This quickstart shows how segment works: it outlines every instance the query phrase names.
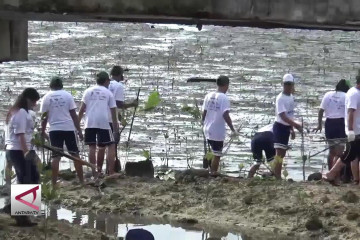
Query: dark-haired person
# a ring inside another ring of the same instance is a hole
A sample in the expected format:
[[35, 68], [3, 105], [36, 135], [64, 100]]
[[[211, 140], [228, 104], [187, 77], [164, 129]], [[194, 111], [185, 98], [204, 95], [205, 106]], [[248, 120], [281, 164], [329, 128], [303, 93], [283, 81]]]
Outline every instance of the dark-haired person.
[[259, 168], [263, 160], [263, 150], [265, 153], [265, 157], [266, 155], [267, 162], [271, 162], [273, 160], [276, 153], [274, 146], [273, 124], [271, 124], [263, 127], [259, 129], [252, 139], [251, 142], [251, 150], [253, 154], [253, 157], [256, 162], [250, 169], [249, 171], [248, 178], [252, 178], [255, 174], [256, 172]]
[[226, 134], [226, 123], [232, 131], [232, 136], [238, 135], [233, 126], [232, 121], [229, 114], [230, 110], [230, 102], [227, 98], [226, 93], [229, 87], [229, 78], [225, 76], [221, 76], [216, 80], [217, 86], [217, 91], [209, 92], [205, 97], [203, 104], [203, 111], [202, 116], [203, 128], [205, 136], [212, 150], [214, 157], [211, 162], [211, 167], [210, 171], [212, 175], [217, 175], [220, 159]]
[[[9, 110], [6, 117], [6, 158], [14, 166], [17, 177], [18, 184], [39, 184], [39, 173], [36, 165], [34, 159], [31, 159], [32, 151], [31, 141], [34, 129], [34, 121], [29, 111], [33, 109], [40, 98], [39, 93], [33, 88], [26, 88], [18, 97], [13, 106]], [[18, 225], [23, 226], [32, 226], [37, 224], [32, 223], [27, 216], [15, 216]], [[9, 211], [11, 205], [7, 205], [4, 209], [5, 213]]]
[[276, 150], [276, 154], [274, 158], [273, 164], [274, 174], [277, 179], [281, 179], [281, 171], [284, 157], [288, 148], [288, 144], [291, 133], [292, 139], [295, 139], [295, 133], [294, 128], [301, 132], [302, 130], [302, 126], [294, 121], [294, 114], [295, 104], [293, 95], [295, 82], [292, 74], [285, 74], [283, 77], [283, 91], [277, 96], [276, 101], [276, 120], [273, 127], [274, 139], [274, 146]]
[[336, 161], [342, 154], [344, 150], [344, 144], [338, 143], [340, 144], [336, 145], [336, 139], [341, 139], [346, 138], [345, 125], [345, 102], [346, 94], [349, 89], [346, 80], [343, 79], [338, 82], [334, 91], [330, 91], [325, 94], [322, 100], [319, 111], [318, 116], [318, 125], [315, 131], [322, 131], [322, 122], [323, 114], [325, 113], [326, 120], [325, 123], [325, 135], [328, 142], [330, 146], [328, 157], [328, 165], [329, 171], [333, 165]]
[[[130, 103], [126, 103], [125, 100], [125, 92], [123, 83], [124, 79], [124, 74], [123, 76], [124, 71], [122, 67], [120, 66], [114, 66], [111, 71], [111, 80], [109, 85], [108, 88], [112, 93], [115, 99], [117, 108], [121, 109], [122, 110], [133, 107], [137, 107], [139, 105], [138, 104], [137, 100], [134, 100], [134, 101]], [[109, 123], [112, 129], [111, 114], [109, 109], [109, 118], [110, 122]], [[115, 145], [115, 151], [117, 151], [117, 146], [118, 142], [116, 142]], [[108, 154], [107, 156], [112, 156]], [[101, 163], [101, 167], [102, 169], [102, 165]]]
[[[116, 103], [113, 95], [108, 88], [110, 82], [109, 75], [105, 72], [99, 72], [96, 77], [96, 81], [97, 85], [89, 88], [84, 92], [79, 113], [79, 120], [81, 120], [84, 113], [86, 112], [85, 117], [85, 137], [84, 135], [85, 144], [89, 145], [89, 161], [93, 164], [97, 164], [98, 173], [93, 169], [93, 174], [94, 178], [97, 178], [98, 174], [102, 172], [102, 165], [104, 160], [105, 148], [109, 148], [108, 156], [109, 172], [110, 175], [114, 173], [115, 143], [119, 137], [119, 130], [116, 112]], [[109, 123], [108, 109], [110, 109], [112, 122], [114, 130], [114, 135], [111, 129]], [[96, 144], [100, 148], [96, 158]]]
[[346, 150], [341, 157], [341, 161], [337, 161], [331, 169], [325, 176], [324, 179], [330, 183], [334, 183], [335, 179], [339, 174], [344, 166], [349, 162], [351, 162], [351, 167], [353, 178], [354, 184], [359, 184], [359, 169], [360, 147], [360, 137], [359, 139], [360, 131], [360, 74], [356, 78], [356, 86], [351, 88], [346, 94], [345, 105], [346, 108], [345, 113], [346, 113], [345, 122], [347, 132], [347, 136], [348, 142], [346, 146]]
[[[78, 145], [77, 134], [82, 141], [83, 137], [81, 130], [78, 117], [76, 111], [76, 105], [72, 95], [63, 89], [63, 82], [61, 78], [57, 77], [53, 77], [50, 82], [50, 87], [51, 91], [44, 96], [41, 103], [40, 111], [44, 114], [42, 120], [42, 135], [45, 137], [46, 126], [49, 122], [49, 135], [51, 146], [63, 151], [63, 147], [65, 143], [68, 153], [80, 159]], [[59, 163], [62, 157], [54, 153], [52, 155], [52, 183], [54, 187], [57, 181], [59, 169]], [[83, 184], [83, 172], [82, 165], [76, 162], [74, 162], [75, 167], [80, 183]]]

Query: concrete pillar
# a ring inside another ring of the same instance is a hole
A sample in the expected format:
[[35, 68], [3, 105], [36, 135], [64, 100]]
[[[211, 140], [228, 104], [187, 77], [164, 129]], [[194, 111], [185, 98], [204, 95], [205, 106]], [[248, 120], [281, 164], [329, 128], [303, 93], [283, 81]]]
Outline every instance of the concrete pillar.
[[21, 61], [28, 60], [28, 25], [27, 21], [16, 21], [0, 20], [0, 62], [7, 61]]
[[11, 56], [11, 60], [14, 61], [23, 61], [28, 60], [28, 22], [26, 21], [11, 21], [10, 24], [10, 38]]
[[10, 59], [11, 54], [10, 47], [10, 21], [0, 20], [0, 62], [7, 61], [11, 60]]

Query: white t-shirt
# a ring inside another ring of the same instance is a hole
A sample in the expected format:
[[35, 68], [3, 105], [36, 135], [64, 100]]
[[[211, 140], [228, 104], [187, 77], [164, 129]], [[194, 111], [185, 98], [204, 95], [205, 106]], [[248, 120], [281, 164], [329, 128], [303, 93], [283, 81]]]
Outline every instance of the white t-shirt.
[[340, 118], [344, 118], [345, 116], [345, 103], [346, 93], [345, 93], [341, 91], [328, 91], [324, 96], [321, 103], [320, 108], [324, 110], [325, 112], [325, 117], [331, 119]]
[[355, 87], [353, 87], [347, 92], [346, 96], [345, 105], [346, 103], [346, 108], [345, 112], [346, 116], [345, 122], [346, 126], [346, 131], [348, 131], [348, 111], [346, 110], [350, 109], [348, 108], [355, 109], [354, 116], [354, 124], [353, 129], [356, 135], [360, 134], [360, 90]]
[[273, 132], [273, 124], [268, 124], [270, 125], [267, 125], [263, 127], [258, 130], [258, 133], [267, 132]]
[[103, 86], [98, 85], [89, 88], [85, 91], [83, 96], [82, 101], [86, 105], [85, 124], [85, 128], [93, 128], [106, 129], [110, 129], [109, 121], [108, 112], [110, 108], [116, 108], [116, 103], [113, 95], [110, 90]]
[[289, 119], [293, 119], [294, 117], [294, 112], [295, 104], [294, 100], [293, 95], [286, 95], [282, 93], [281, 93], [277, 96], [276, 101], [276, 122], [280, 123], [284, 125], [289, 126], [289, 124], [283, 121], [281, 117], [280, 116], [281, 113], [285, 112], [285, 114]]
[[5, 138], [6, 150], [23, 150], [21, 147], [20, 140], [19, 136], [16, 134], [19, 134], [24, 133], [27, 146], [30, 151], [31, 147], [31, 142], [32, 136], [34, 129], [34, 122], [30, 112], [27, 112], [25, 109], [21, 108], [21, 109], [14, 113], [11, 117], [9, 122], [5, 127]]
[[[112, 93], [115, 99], [115, 101], [120, 101], [124, 102], [125, 100], [125, 96], [124, 85], [120, 82], [115, 81], [117, 80], [111, 80], [108, 88]], [[109, 122], [112, 122], [112, 119], [110, 109], [109, 110], [109, 114], [108, 112], [109, 118]]]
[[223, 117], [223, 115], [225, 112], [230, 110], [230, 103], [227, 97], [224, 93], [216, 92], [212, 92], [207, 94], [204, 100], [202, 109], [207, 111], [204, 123], [204, 131], [205, 135], [208, 140], [219, 141], [224, 141], [226, 134], [226, 123]]
[[43, 97], [40, 109], [41, 113], [47, 112], [48, 120], [50, 127], [49, 131], [75, 131], [75, 127], [69, 111], [77, 108], [74, 100], [71, 94], [64, 90], [57, 90], [55, 91], [50, 91]]

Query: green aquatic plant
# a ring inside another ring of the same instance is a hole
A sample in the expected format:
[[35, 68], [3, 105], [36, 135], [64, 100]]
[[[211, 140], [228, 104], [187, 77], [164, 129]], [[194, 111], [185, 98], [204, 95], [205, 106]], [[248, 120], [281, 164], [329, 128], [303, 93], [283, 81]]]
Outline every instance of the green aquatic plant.
[[158, 91], [154, 91], [152, 92], [151, 92], [146, 102], [145, 101], [144, 111], [149, 111], [154, 109], [159, 105], [161, 101], [160, 94]]

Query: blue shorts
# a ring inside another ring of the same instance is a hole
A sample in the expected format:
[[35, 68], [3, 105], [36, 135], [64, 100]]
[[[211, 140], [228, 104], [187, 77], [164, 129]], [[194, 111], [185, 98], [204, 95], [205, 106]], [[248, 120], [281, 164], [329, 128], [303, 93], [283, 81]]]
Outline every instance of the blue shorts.
[[327, 118], [325, 122], [325, 133], [326, 139], [331, 139], [346, 138], [345, 125], [345, 119], [343, 118], [329, 119]]
[[[49, 134], [50, 141], [51, 145], [59, 150], [63, 150], [64, 143], [66, 145], [67, 151], [71, 154], [78, 154], [79, 152], [78, 145], [77, 136], [75, 131], [50, 131]], [[56, 157], [59, 155], [53, 152], [52, 157]]]
[[207, 140], [209, 145], [210, 145], [212, 151], [215, 156], [220, 156], [222, 155], [223, 145], [224, 142], [222, 141]]
[[274, 146], [274, 135], [271, 131], [268, 131], [264, 132], [256, 133], [253, 138], [251, 142], [251, 150], [253, 154], [253, 157], [256, 162], [262, 162], [263, 156], [263, 151], [265, 151], [266, 158], [268, 162], [272, 160], [273, 160], [274, 157], [276, 153]]
[[274, 139], [274, 145], [275, 149], [279, 149], [278, 148], [287, 150], [288, 148], [289, 138], [290, 136], [291, 126], [289, 126], [276, 122], [275, 122], [273, 127]]

